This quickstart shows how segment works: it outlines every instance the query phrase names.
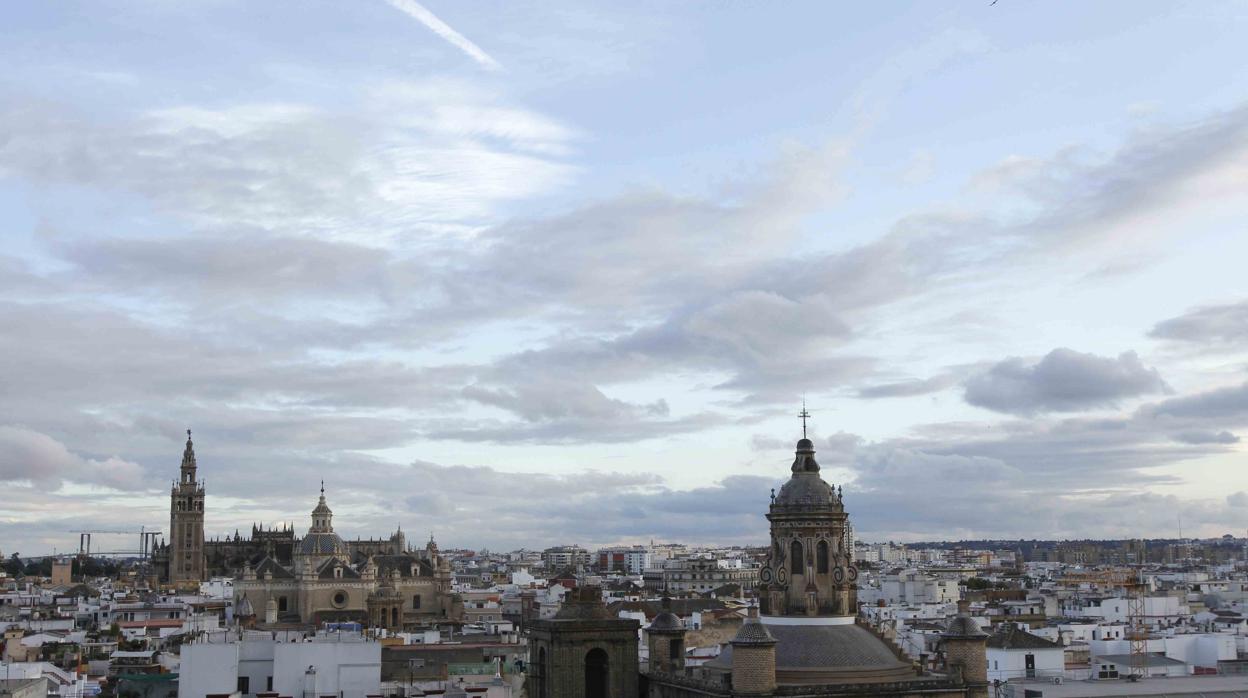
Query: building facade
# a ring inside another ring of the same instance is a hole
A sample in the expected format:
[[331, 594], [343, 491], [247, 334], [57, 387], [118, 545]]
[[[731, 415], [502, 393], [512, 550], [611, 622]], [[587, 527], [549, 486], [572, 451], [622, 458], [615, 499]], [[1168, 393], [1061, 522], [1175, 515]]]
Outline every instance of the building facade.
[[369, 626], [398, 630], [463, 618], [463, 603], [451, 590], [452, 573], [449, 559], [441, 555], [432, 538], [421, 553], [387, 550], [377, 554], [354, 553], [333, 529], [332, 515], [322, 486], [321, 496], [311, 514], [311, 525], [295, 550], [293, 564], [287, 566], [271, 558], [264, 558], [255, 567], [248, 565], [233, 586], [236, 603], [245, 599], [253, 609], [267, 608], [272, 603], [281, 621], [317, 624], [324, 622], [356, 621]]
[[725, 565], [723, 561], [708, 557], [696, 557], [666, 561], [663, 570], [663, 589], [668, 593], [676, 595], [692, 593], [706, 594], [727, 585], [734, 584], [745, 590], [753, 590], [759, 580], [760, 572], [757, 567], [738, 565]]
[[535, 620], [528, 622], [530, 668], [526, 676], [526, 695], [532, 698], [631, 698], [638, 695], [639, 668], [638, 641], [639, 621], [612, 616], [602, 602], [600, 588], [584, 587], [572, 591], [554, 618]]

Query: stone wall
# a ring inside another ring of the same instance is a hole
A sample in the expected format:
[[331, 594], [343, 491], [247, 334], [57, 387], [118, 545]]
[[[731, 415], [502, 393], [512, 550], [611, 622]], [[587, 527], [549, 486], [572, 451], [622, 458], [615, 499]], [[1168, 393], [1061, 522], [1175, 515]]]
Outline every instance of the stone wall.
[[755, 694], [767, 694], [774, 691], [776, 678], [775, 645], [735, 645], [733, 649], [732, 664], [732, 692], [746, 695]]

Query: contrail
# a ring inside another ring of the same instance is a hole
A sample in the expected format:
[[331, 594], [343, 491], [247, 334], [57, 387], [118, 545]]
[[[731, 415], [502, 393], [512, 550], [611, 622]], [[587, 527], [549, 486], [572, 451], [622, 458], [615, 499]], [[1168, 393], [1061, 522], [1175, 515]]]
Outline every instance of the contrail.
[[414, 18], [436, 34], [461, 50], [483, 67], [489, 70], [501, 70], [501, 65], [474, 43], [456, 31], [415, 0], [386, 0], [390, 5]]

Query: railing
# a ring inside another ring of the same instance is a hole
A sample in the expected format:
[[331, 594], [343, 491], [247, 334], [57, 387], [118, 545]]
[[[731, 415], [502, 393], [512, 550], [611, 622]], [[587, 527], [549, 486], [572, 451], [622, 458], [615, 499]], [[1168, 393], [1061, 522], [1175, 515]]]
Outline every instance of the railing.
[[960, 692], [966, 690], [963, 685], [947, 679], [917, 679], [909, 681], [874, 683], [784, 686], [778, 686], [773, 695], [782, 696], [819, 696], [853, 694], [862, 695], [875, 695], [884, 694], [891, 695], [940, 692]]
[[[833, 695], [889, 695], [964, 691], [964, 685], [948, 678], [915, 678], [914, 680], [878, 683], [863, 683], [777, 686], [772, 695], [798, 697], [807, 696], [811, 697]], [[676, 686], [708, 696], [728, 696], [731, 691], [730, 680], [722, 683], [709, 680], [702, 680], [674, 674], [652, 671], [644, 671], [649, 681]]]

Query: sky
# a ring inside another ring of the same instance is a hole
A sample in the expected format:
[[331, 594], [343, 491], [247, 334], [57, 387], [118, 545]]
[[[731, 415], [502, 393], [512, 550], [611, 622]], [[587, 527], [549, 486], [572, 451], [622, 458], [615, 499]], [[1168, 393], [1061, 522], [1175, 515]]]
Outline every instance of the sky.
[[[762, 544], [769, 490], [787, 479], [804, 400], [825, 480], [841, 486], [859, 540], [1214, 536], [1248, 531], [1248, 93], [1243, 2], [991, 2], [909, 3], [282, 1], [74, 0], [11, 6], [0, 31], [0, 377], [0, 552], [31, 555], [75, 549], [78, 530], [163, 529], [188, 427], [207, 489], [208, 536], [290, 521], [302, 534], [322, 480], [343, 537], [435, 534], [441, 546], [504, 549], [662, 541]], [[96, 547], [135, 547], [134, 535], [96, 540]]]

